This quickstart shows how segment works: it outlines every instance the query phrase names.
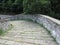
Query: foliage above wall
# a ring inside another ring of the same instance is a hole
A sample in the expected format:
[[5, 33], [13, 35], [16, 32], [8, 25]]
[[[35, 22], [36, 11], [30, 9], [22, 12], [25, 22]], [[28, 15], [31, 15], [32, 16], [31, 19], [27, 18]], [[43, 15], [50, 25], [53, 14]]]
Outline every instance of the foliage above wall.
[[48, 0], [24, 0], [23, 3], [23, 9], [24, 7], [23, 11], [28, 14], [41, 14], [39, 13], [47, 14], [47, 13], [49, 9], [48, 10], [50, 3]]
[[9, 12], [16, 13], [21, 13], [23, 10], [23, 2], [22, 4], [23, 0], [0, 0], [0, 12], [4, 12], [5, 13]]
[[60, 15], [59, 17], [60, 13], [60, 0], [0, 0], [0, 13], [4, 14], [2, 13], [6, 14], [4, 13], [8, 14], [6, 13], [12, 14], [10, 13], [14, 14], [12, 13], [18, 14], [22, 13], [27, 14], [43, 14], [48, 15], [55, 18], [60, 19]]

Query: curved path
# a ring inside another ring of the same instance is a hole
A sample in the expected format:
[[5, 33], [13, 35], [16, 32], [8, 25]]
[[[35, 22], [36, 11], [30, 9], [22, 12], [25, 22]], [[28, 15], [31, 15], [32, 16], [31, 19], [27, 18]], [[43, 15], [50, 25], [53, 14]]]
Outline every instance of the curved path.
[[57, 45], [57, 44], [48, 32], [48, 31], [39, 25], [35, 23], [27, 21], [21, 20], [19, 21], [10, 21], [10, 23], [15, 27], [13, 29], [8, 31], [4, 36], [0, 36], [0, 45]]

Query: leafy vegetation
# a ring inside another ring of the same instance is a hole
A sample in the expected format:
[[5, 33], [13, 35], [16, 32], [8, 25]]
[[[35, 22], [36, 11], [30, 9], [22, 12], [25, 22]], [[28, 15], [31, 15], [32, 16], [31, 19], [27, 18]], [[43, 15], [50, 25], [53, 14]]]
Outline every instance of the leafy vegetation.
[[23, 0], [0, 0], [0, 14], [1, 12], [4, 13], [10, 13], [8, 14], [13, 13], [19, 13], [23, 12], [23, 2], [22, 4]]
[[4, 13], [8, 14], [6, 13], [13, 14], [18, 14], [22, 13], [27, 14], [43, 14], [48, 15], [55, 18], [60, 19], [60, 15], [59, 17], [60, 13], [60, 0], [0, 0], [0, 13], [4, 14], [2, 13], [6, 14]]
[[48, 0], [25, 0], [23, 3], [23, 7], [24, 7], [23, 11], [28, 14], [47, 14], [49, 10], [50, 5], [49, 7], [50, 4]]
[[[57, 18], [57, 19], [60, 19], [60, 0], [50, 0], [51, 3], [51, 9], [53, 11], [53, 13], [51, 12], [52, 13], [52, 17]], [[54, 14], [53, 14], [54, 13]]]

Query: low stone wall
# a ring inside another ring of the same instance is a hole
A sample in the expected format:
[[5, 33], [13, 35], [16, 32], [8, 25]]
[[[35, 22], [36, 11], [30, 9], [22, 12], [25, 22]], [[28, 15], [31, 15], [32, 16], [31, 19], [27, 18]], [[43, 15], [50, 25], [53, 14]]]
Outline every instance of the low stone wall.
[[43, 25], [46, 29], [50, 31], [52, 35], [56, 40], [59, 44], [60, 45], [60, 21], [56, 19], [52, 18], [48, 16], [42, 15], [36, 14], [38, 15], [16, 15], [16, 19], [27, 19], [32, 20], [38, 23]]
[[57, 20], [48, 16], [43, 15], [39, 15], [36, 21], [37, 21], [37, 23], [41, 24], [50, 31], [52, 35], [56, 40], [59, 44], [60, 45], [60, 21]]

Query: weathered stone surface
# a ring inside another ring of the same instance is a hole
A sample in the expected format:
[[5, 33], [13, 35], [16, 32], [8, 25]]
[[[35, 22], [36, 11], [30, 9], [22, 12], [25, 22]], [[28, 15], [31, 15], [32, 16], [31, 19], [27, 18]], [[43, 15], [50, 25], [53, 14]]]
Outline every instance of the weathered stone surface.
[[52, 35], [56, 40], [59, 44], [60, 45], [60, 21], [57, 20], [48, 16], [40, 15], [42, 16], [38, 16], [37, 21], [36, 19], [37, 23], [43, 24], [42, 25], [50, 31]]
[[59, 44], [60, 45], [60, 21], [56, 19], [52, 18], [48, 16], [42, 15], [36, 14], [38, 15], [16, 15], [17, 18], [22, 19], [30, 19], [37, 22], [37, 23], [41, 24], [47, 29], [51, 32], [52, 36], [54, 37]]
[[[35, 21], [40, 24], [41, 24], [50, 31], [52, 35], [56, 40], [59, 44], [60, 45], [60, 21], [55, 19], [48, 16], [43, 15], [39, 14], [33, 15], [28, 15], [18, 14], [20, 15], [11, 16], [10, 15], [9, 20], [15, 20], [20, 19], [24, 19], [29, 20], [27, 19], [34, 21]], [[7, 16], [7, 18], [8, 18], [8, 17]]]
[[13, 28], [7, 32], [4, 36], [0, 36], [0, 45], [57, 45], [56, 41], [54, 41], [54, 39], [52, 37], [44, 27], [42, 27], [42, 26], [30, 21], [20, 20], [16, 21], [10, 21], [10, 23], [15, 27]]

